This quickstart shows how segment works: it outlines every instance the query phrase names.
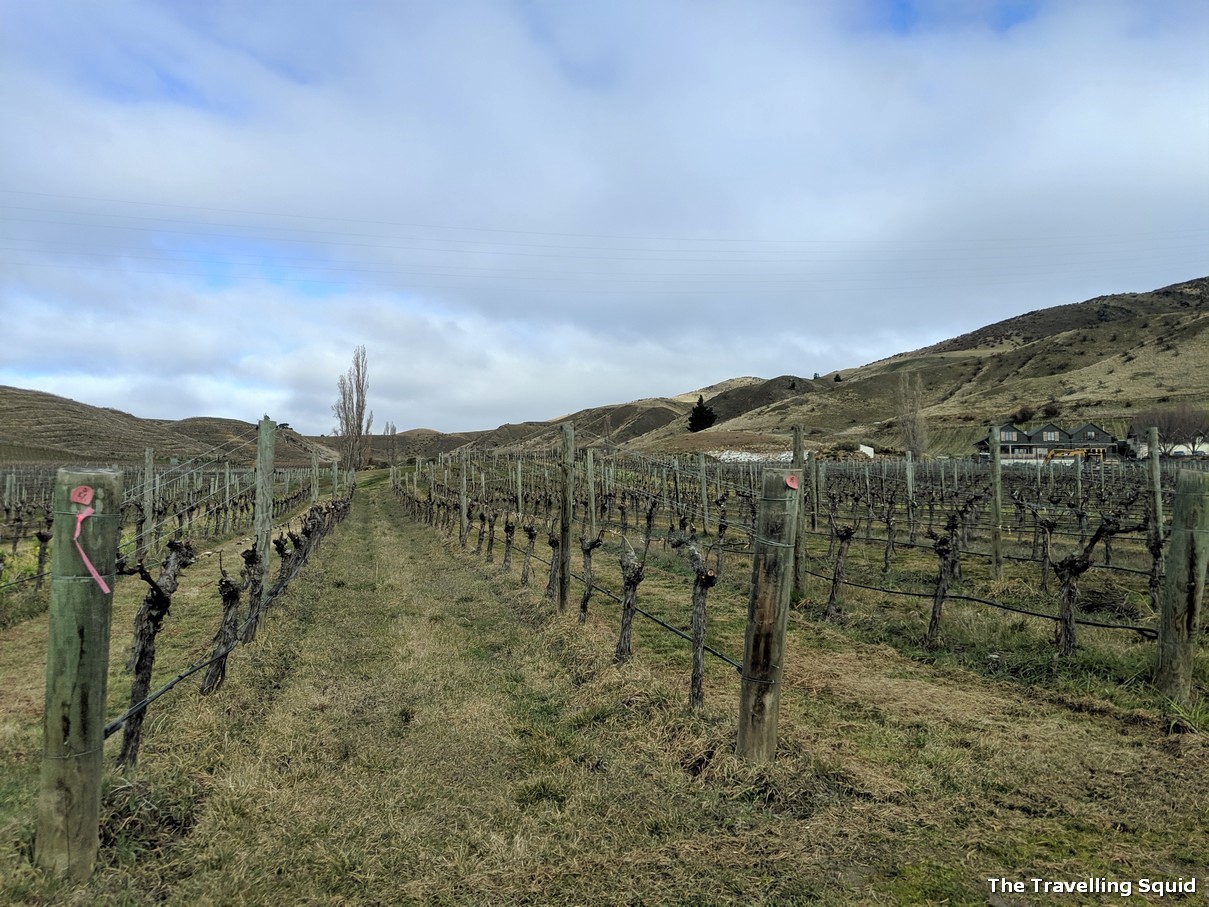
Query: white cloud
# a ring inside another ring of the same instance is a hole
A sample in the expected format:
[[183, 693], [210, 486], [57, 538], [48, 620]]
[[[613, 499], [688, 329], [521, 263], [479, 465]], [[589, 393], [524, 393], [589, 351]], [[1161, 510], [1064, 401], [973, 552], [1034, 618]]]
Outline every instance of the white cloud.
[[482, 1], [453, 4], [360, 3], [340, 9], [309, 2], [15, 6], [0, 42], [0, 96], [7, 122], [0, 139], [0, 313], [6, 338], [0, 381], [57, 392], [87, 384], [90, 400], [152, 416], [227, 415], [253, 420], [266, 410], [305, 431], [327, 431], [335, 382], [358, 344], [367, 344], [376, 422], [463, 430], [550, 416], [591, 405], [684, 390], [741, 374], [824, 373], [918, 346], [1024, 311], [1115, 291], [1142, 290], [1209, 273], [1209, 8], [1198, 2], [1019, 3], [587, 4]]

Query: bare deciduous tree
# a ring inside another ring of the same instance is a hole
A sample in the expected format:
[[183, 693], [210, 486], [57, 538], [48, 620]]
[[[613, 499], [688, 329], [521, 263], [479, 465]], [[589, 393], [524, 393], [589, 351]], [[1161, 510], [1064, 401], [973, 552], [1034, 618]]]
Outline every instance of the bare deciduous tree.
[[1209, 432], [1209, 410], [1185, 403], [1172, 406], [1149, 409], [1137, 414], [1133, 423], [1133, 433], [1143, 438], [1150, 427], [1158, 428], [1160, 454], [1170, 455], [1178, 445], [1187, 444], [1192, 451], [1197, 451]]
[[398, 448], [397, 429], [396, 425], [392, 422], [388, 421], [383, 432], [386, 437], [386, 455], [391, 465], [395, 465], [397, 461]]
[[923, 394], [922, 381], [918, 371], [912, 375], [902, 371], [900, 378], [898, 396], [900, 425], [904, 447], [913, 457], [918, 458], [927, 450], [928, 444], [926, 419], [923, 414]]
[[357, 469], [365, 466], [366, 440], [370, 435], [374, 413], [366, 411], [366, 399], [368, 388], [368, 379], [365, 346], [356, 347], [349, 371], [338, 378], [338, 398], [331, 408], [338, 422], [334, 433], [341, 439], [342, 455], [347, 468]]

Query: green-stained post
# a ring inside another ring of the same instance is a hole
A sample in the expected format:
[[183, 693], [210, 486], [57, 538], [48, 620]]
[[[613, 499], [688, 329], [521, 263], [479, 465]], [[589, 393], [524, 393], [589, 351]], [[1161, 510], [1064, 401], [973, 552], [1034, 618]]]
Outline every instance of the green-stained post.
[[991, 474], [992, 495], [991, 520], [992, 567], [994, 579], [1000, 579], [1002, 572], [1003, 551], [1002, 546], [1002, 478], [1000, 452], [1000, 428], [993, 425], [990, 430]]
[[741, 687], [737, 751], [739, 755], [752, 761], [771, 761], [775, 756], [786, 622], [789, 609], [796, 530], [798, 497], [788, 480], [793, 473], [788, 470], [769, 469], [764, 472], [760, 507], [758, 512]]
[[1166, 560], [1166, 572], [1162, 592], [1155, 680], [1156, 686], [1175, 703], [1186, 707], [1191, 701], [1192, 676], [1203, 617], [1207, 566], [1209, 562], [1209, 473], [1180, 468], [1177, 478], [1172, 527]]
[[801, 600], [804, 596], [805, 543], [806, 535], [804, 523], [805, 519], [805, 459], [803, 426], [795, 425], [792, 429], [793, 458], [792, 463], [793, 470], [799, 477], [799, 486], [797, 490], [797, 525], [795, 535], [794, 563], [792, 589], [792, 600], [796, 602]]
[[[35, 862], [45, 870], [81, 881], [90, 877], [98, 851], [107, 673], [110, 636], [112, 595], [123, 498], [122, 474], [115, 470], [70, 470], [58, 470], [53, 502], [52, 573], [44, 723], [44, 749], [34, 851]], [[90, 572], [81, 551], [110, 591], [106, 591]], [[76, 489], [91, 489], [91, 496]], [[79, 519], [91, 507], [93, 513]]]

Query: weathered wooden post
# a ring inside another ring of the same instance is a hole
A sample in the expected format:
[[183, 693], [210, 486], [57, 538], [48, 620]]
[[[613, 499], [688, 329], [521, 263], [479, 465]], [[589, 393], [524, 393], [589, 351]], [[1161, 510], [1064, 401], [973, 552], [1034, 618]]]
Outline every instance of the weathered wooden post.
[[702, 451], [697, 454], [697, 463], [699, 475], [699, 486], [701, 517], [701, 527], [700, 531], [702, 538], [708, 533], [708, 486], [705, 455]]
[[318, 459], [317, 450], [312, 449], [311, 466], [311, 503], [317, 503], [319, 499]]
[[811, 504], [810, 527], [811, 532], [817, 532], [820, 507], [820, 499], [823, 489], [823, 480], [820, 463], [815, 451], [811, 451], [809, 455], [811, 491]]
[[271, 533], [272, 529], [273, 467], [276, 425], [267, 416], [258, 423], [258, 436], [254, 508], [255, 568], [250, 586], [248, 619], [242, 637], [243, 643], [251, 643], [256, 637], [259, 621], [263, 613], [266, 581], [269, 571]]
[[597, 508], [595, 482], [595, 475], [594, 452], [592, 448], [588, 448], [586, 452], [586, 475], [588, 499], [588, 520], [589, 534], [594, 537], [598, 534], [597, 529]]
[[273, 514], [273, 493], [275, 436], [276, 424], [266, 416], [258, 424], [255, 503], [255, 542], [262, 582], [268, 574]]
[[752, 761], [768, 761], [775, 757], [785, 631], [790, 602], [797, 510], [796, 477], [791, 471], [771, 469], [764, 472], [761, 502], [757, 519], [740, 701], [737, 753]]
[[468, 460], [468, 453], [464, 448], [461, 454], [460, 475], [459, 514], [460, 545], [463, 549], [467, 547], [469, 527], [469, 508], [467, 482]]
[[154, 521], [154, 449], [148, 446], [145, 450], [145, 461], [142, 488], [142, 522], [136, 545], [136, 560], [141, 563], [145, 561], [150, 547], [149, 540], [153, 531]]
[[558, 609], [560, 613], [566, 610], [568, 600], [571, 575], [571, 541], [573, 513], [574, 426], [571, 421], [563, 424], [563, 446], [561, 467], [562, 473], [562, 492], [558, 563]]
[[990, 430], [992, 504], [991, 521], [992, 566], [994, 579], [1000, 579], [1002, 571], [1002, 479], [1000, 455], [1000, 429], [993, 425]]
[[82, 471], [59, 469], [53, 499], [52, 579], [44, 724], [44, 746], [34, 854], [35, 862], [44, 869], [82, 881], [91, 874], [98, 851], [107, 673], [111, 619], [112, 587], [119, 536], [123, 493], [121, 472], [113, 470]]
[[1150, 493], [1148, 503], [1147, 549], [1151, 556], [1152, 563], [1148, 586], [1152, 610], [1156, 612], [1161, 610], [1161, 591], [1164, 572], [1164, 545], [1162, 493], [1161, 486], [1161, 470], [1158, 429], [1152, 426], [1148, 432], [1148, 467], [1150, 486]]
[[[797, 501], [797, 525], [795, 533], [795, 544], [792, 589], [791, 599], [796, 603], [804, 597], [805, 541], [805, 482], [801, 481], [796, 491]], [[803, 430], [801, 425], [795, 425], [792, 429], [793, 458], [791, 467], [800, 476], [804, 476], [805, 459], [803, 441]]]
[[1168, 545], [1165, 579], [1163, 586], [1155, 676], [1155, 683], [1162, 693], [1179, 705], [1187, 705], [1191, 697], [1192, 673], [1202, 621], [1207, 569], [1209, 562], [1209, 473], [1178, 469], [1172, 529]]

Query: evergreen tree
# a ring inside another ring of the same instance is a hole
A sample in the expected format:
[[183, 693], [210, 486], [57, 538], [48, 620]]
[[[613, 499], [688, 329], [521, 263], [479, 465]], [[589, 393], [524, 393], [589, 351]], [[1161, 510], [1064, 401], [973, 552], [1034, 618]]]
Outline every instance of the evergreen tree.
[[689, 414], [688, 427], [690, 432], [696, 432], [712, 426], [717, 420], [716, 414], [712, 408], [705, 404], [703, 397], [699, 395], [698, 400]]

